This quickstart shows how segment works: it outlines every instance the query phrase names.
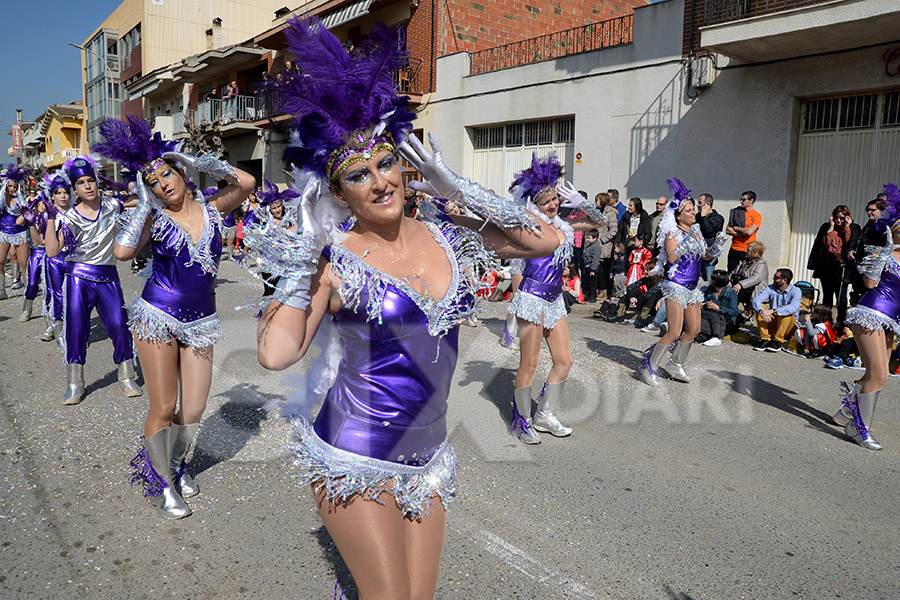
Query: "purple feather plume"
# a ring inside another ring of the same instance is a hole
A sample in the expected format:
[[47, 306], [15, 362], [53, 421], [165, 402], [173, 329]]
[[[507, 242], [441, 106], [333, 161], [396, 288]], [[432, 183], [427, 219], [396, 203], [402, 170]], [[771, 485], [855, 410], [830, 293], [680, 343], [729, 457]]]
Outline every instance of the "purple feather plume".
[[123, 192], [128, 190], [128, 183], [120, 183], [114, 180], [107, 177], [101, 173], [98, 173], [97, 176], [102, 184], [104, 189], [111, 192]]
[[688, 190], [678, 178], [671, 179], [666, 179], [674, 199], [680, 202], [680, 201], [691, 197], [691, 190]]
[[177, 150], [179, 143], [174, 141], [165, 141], [159, 132], [152, 133], [150, 123], [141, 118], [136, 118], [129, 115], [125, 121], [114, 119], [106, 119], [100, 126], [100, 131], [103, 141], [95, 145], [94, 149], [97, 153], [118, 163], [130, 171], [139, 172], [153, 160], [161, 157], [163, 153]]
[[523, 170], [516, 174], [508, 191], [513, 192], [517, 187], [521, 189], [523, 197], [532, 200], [543, 189], [556, 184], [563, 175], [563, 168], [555, 154], [551, 154], [545, 158], [540, 159], [533, 152], [531, 167]]
[[265, 179], [262, 191], [257, 193], [257, 197], [261, 205], [266, 206], [274, 203], [280, 201], [284, 203], [292, 199], [299, 197], [301, 194], [289, 187], [280, 192], [276, 185]]
[[30, 170], [24, 167], [20, 167], [12, 163], [7, 167], [5, 179], [9, 180], [13, 180], [19, 182], [19, 183], [23, 182], [30, 173]]
[[218, 192], [220, 188], [212, 186], [214, 187], [208, 187], [202, 190], [202, 195], [207, 199]]
[[897, 185], [890, 183], [884, 185], [885, 203], [885, 207], [881, 217], [873, 224], [873, 229], [879, 232], [884, 232], [890, 230], [900, 217], [900, 192]]
[[347, 135], [355, 131], [369, 131], [378, 126], [392, 135], [395, 143], [405, 141], [416, 115], [408, 109], [409, 97], [396, 94], [392, 73], [408, 63], [405, 40], [400, 30], [391, 29], [382, 23], [374, 26], [367, 38], [351, 56], [316, 16], [306, 19], [293, 18], [286, 32], [287, 48], [295, 55], [300, 74], [267, 83], [264, 88], [279, 92], [283, 110], [296, 116], [293, 125], [300, 142], [285, 149], [284, 157], [300, 167], [327, 178], [326, 164], [331, 153], [344, 144]]

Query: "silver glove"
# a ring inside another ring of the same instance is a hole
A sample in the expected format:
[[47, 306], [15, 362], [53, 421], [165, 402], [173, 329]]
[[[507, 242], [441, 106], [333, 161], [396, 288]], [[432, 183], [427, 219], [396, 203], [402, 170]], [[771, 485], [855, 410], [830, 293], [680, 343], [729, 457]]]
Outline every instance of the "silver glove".
[[140, 242], [140, 238], [146, 221], [156, 203], [157, 207], [163, 203], [157, 199], [154, 203], [155, 196], [147, 187], [139, 176], [135, 183], [139, 200], [137, 206], [133, 209], [125, 211], [120, 215], [117, 221], [119, 232], [116, 237], [115, 242], [123, 247], [137, 248]]
[[174, 160], [184, 165], [206, 174], [218, 180], [223, 180], [231, 178], [236, 182], [240, 182], [239, 181], [235, 168], [226, 161], [213, 154], [208, 153], [196, 156], [180, 152], [165, 152], [161, 158]]
[[557, 186], [557, 193], [564, 199], [560, 206], [582, 210], [593, 222], [606, 222], [606, 218], [602, 211], [589, 201], [575, 189], [574, 185], [569, 182], [565, 182], [561, 185]]
[[704, 244], [699, 224], [694, 224], [676, 247], [674, 251], [676, 258], [680, 258], [686, 255], [695, 255], [702, 256], [704, 253]]

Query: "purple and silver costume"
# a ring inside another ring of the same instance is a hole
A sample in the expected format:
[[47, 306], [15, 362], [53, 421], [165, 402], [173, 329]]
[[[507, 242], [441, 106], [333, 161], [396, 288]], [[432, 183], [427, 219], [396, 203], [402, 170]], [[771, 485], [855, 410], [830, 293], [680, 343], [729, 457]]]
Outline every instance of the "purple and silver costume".
[[90, 327], [90, 315], [95, 305], [114, 346], [114, 362], [118, 364], [133, 358], [132, 340], [127, 325], [127, 315], [113, 251], [113, 244], [117, 233], [116, 220], [122, 209], [121, 203], [115, 199], [101, 197], [101, 204], [96, 219], [89, 219], [80, 214], [77, 205], [59, 216], [64, 234], [72, 239], [67, 258], [67, 267], [65, 277], [65, 354], [67, 363], [84, 364]]
[[4, 185], [3, 195], [3, 199], [0, 203], [0, 243], [6, 243], [16, 246], [24, 245], [27, 241], [27, 227], [23, 225], [16, 225], [16, 219], [20, 216], [23, 202], [20, 196], [14, 199], [12, 206], [8, 205], [5, 196], [5, 187]]
[[336, 242], [323, 251], [340, 283], [339, 291], [344, 306], [331, 318], [339, 340], [339, 363], [323, 406], [311, 427], [302, 416], [292, 419], [298, 434], [292, 444], [298, 466], [304, 469], [304, 478], [325, 490], [328, 500], [338, 502], [358, 493], [375, 501], [389, 480], [393, 484], [389, 489], [407, 517], [414, 519], [430, 514], [429, 500], [436, 494], [447, 504], [455, 491], [456, 455], [446, 437], [447, 400], [458, 353], [458, 323], [475, 315], [476, 292], [484, 282], [478, 274], [490, 263], [478, 235], [446, 221], [428, 224], [436, 241], [444, 248], [452, 268], [452, 279], [447, 293], [438, 301], [416, 291], [406, 282], [382, 273]]
[[507, 311], [523, 319], [542, 326], [547, 329], [552, 329], [557, 321], [567, 316], [562, 295], [562, 274], [565, 267], [571, 259], [574, 238], [572, 228], [557, 218], [553, 223], [565, 233], [566, 241], [558, 246], [552, 255], [540, 258], [523, 260], [524, 265], [521, 272], [522, 280], [516, 293], [510, 303]]
[[672, 300], [686, 308], [689, 304], [701, 304], [703, 300], [702, 290], [698, 289], [698, 283], [700, 276], [700, 269], [702, 260], [707, 251], [707, 246], [701, 234], [697, 240], [700, 225], [693, 225], [690, 232], [685, 232], [680, 228], [675, 230], [674, 234], [676, 241], [680, 244], [687, 239], [690, 243], [689, 250], [674, 263], [666, 262], [664, 279], [659, 284], [664, 297]]
[[[848, 310], [846, 320], [847, 324], [858, 324], [867, 330], [872, 331], [882, 328], [900, 336], [900, 262], [891, 254], [887, 255], [880, 272], [865, 271], [865, 266], [860, 264], [860, 270], [871, 279], [878, 279], [878, 284], [863, 295], [857, 305]], [[877, 257], [878, 250], [888, 253], [890, 248], [867, 247], [868, 257]]]
[[150, 243], [153, 254], [152, 273], [145, 285], [142, 294], [132, 305], [129, 316], [129, 327], [138, 339], [169, 344], [171, 335], [180, 344], [197, 348], [209, 346], [222, 338], [220, 322], [216, 312], [215, 297], [216, 278], [222, 247], [222, 224], [219, 214], [212, 205], [203, 204], [204, 229], [197, 243], [162, 210], [154, 209]]
[[[45, 283], [44, 315], [55, 321], [63, 321], [64, 315], [64, 282], [67, 265], [67, 246], [55, 257], [46, 256], [44, 261]], [[45, 236], [47, 223], [46, 215], [38, 216], [39, 230]], [[58, 218], [55, 222], [56, 229], [53, 234], [57, 234], [61, 226], [61, 222]], [[61, 216], [65, 211], [60, 211]]]

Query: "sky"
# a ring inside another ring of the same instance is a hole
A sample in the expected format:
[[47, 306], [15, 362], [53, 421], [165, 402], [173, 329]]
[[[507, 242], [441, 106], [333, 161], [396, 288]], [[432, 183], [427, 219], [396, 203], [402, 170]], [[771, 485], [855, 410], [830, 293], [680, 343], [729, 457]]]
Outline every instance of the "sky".
[[81, 44], [119, 4], [121, 0], [23, 0], [1, 0], [3, 8], [3, 33], [0, 37], [0, 56], [6, 75], [0, 98], [0, 163], [9, 162], [5, 149], [12, 145], [12, 137], [6, 134], [16, 120], [16, 108], [23, 108], [23, 121], [34, 120], [44, 112], [48, 105], [69, 102], [82, 99], [80, 50], [69, 46], [68, 42]]

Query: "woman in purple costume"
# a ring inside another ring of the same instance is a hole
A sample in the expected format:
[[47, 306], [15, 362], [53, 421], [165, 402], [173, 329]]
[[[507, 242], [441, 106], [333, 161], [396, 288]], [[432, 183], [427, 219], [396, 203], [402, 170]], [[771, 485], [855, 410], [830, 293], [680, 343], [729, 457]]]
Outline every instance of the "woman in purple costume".
[[[704, 300], [702, 292], [698, 287], [701, 261], [717, 258], [720, 254], [725, 240], [725, 233], [718, 233], [714, 245], [708, 248], [697, 223], [695, 205], [690, 193], [678, 179], [667, 180], [673, 195], [667, 206], [657, 234], [660, 250], [658, 262], [654, 272], [664, 269], [664, 279], [660, 284], [666, 304], [668, 327], [666, 335], [644, 353], [637, 375], [645, 383], [652, 386], [659, 386], [657, 374], [661, 367], [673, 379], [686, 383], [691, 382], [683, 367], [694, 339], [701, 329], [701, 306]], [[666, 365], [662, 366], [668, 349], [673, 346], [671, 357]], [[686, 329], [682, 335], [683, 324]]]
[[[162, 518], [176, 519], [192, 514], [184, 499], [200, 492], [188, 471], [185, 459], [205, 408], [211, 383], [213, 344], [222, 337], [215, 302], [216, 275], [222, 248], [222, 226], [219, 212], [231, 212], [256, 184], [253, 177], [210, 155], [196, 157], [179, 152], [177, 143], [163, 141], [159, 133], [152, 134], [148, 122], [128, 116], [128, 121], [108, 120], [99, 127], [104, 140], [94, 147], [98, 153], [116, 161], [136, 176], [137, 208], [123, 216], [113, 250], [117, 259], [130, 262], [146, 244], [150, 244], [153, 256], [152, 273], [129, 312], [129, 324], [140, 359], [150, 400], [142, 449], [132, 462], [135, 472], [131, 483], [140, 482]], [[204, 201], [196, 202], [186, 183], [184, 167], [191, 167], [230, 184]]]
[[[281, 277], [274, 300], [265, 307], [258, 329], [259, 359], [264, 367], [280, 371], [302, 360], [314, 339], [323, 349], [304, 378], [308, 385], [290, 397], [281, 415], [291, 417], [297, 432], [291, 445], [327, 529], [354, 577], [361, 599], [422, 599], [434, 596], [445, 529], [445, 505], [454, 493], [456, 457], [446, 437], [447, 398], [456, 361], [459, 323], [473, 315], [477, 291], [484, 287], [489, 250], [503, 257], [550, 255], [558, 243], [552, 226], [539, 230], [537, 220], [523, 209], [448, 171], [432, 137], [432, 156], [416, 138], [407, 138], [415, 114], [407, 109], [408, 98], [396, 96], [390, 73], [407, 60], [401, 36], [379, 24], [351, 56], [316, 18], [292, 22], [287, 32], [288, 45], [304, 75], [318, 85], [306, 85], [306, 77], [274, 82], [292, 113], [300, 144], [287, 148], [284, 157], [305, 170], [295, 177], [295, 188], [302, 189], [296, 233], [264, 221], [245, 232], [245, 239], [262, 261], [260, 269]], [[403, 216], [404, 189], [397, 149], [429, 182], [409, 183], [413, 189], [456, 202], [491, 221], [441, 215], [435, 203], [426, 203], [421, 220]], [[309, 407], [324, 394], [324, 405], [312, 425], [306, 419]]]
[[866, 250], [867, 254], [858, 267], [868, 290], [856, 305], [847, 311], [846, 322], [850, 323], [866, 372], [852, 387], [842, 383], [845, 393], [840, 410], [834, 415], [833, 420], [845, 428], [846, 434], [854, 441], [865, 448], [879, 451], [882, 446], [874, 438], [871, 431], [873, 418], [879, 395], [888, 378], [890, 354], [894, 336], [900, 334], [900, 194], [896, 185], [885, 185], [886, 209], [868, 233]]
[[27, 207], [22, 191], [22, 184], [29, 173], [27, 169], [9, 165], [4, 176], [0, 180], [0, 190], [2, 190], [2, 200], [0, 200], [0, 300], [8, 298], [4, 273], [5, 264], [12, 247], [15, 254], [13, 261], [13, 289], [21, 286], [20, 280], [21, 274], [26, 271], [28, 257], [27, 234], [27, 227], [20, 217], [22, 209]]
[[[567, 317], [562, 291], [562, 271], [571, 259], [575, 229], [588, 230], [595, 228], [604, 218], [601, 212], [578, 193], [571, 184], [557, 185], [564, 172], [555, 154], [541, 160], [533, 153], [531, 167], [517, 174], [510, 188], [512, 195], [548, 224], [552, 224], [559, 232], [559, 245], [553, 255], [524, 261], [521, 273], [521, 280], [507, 311], [516, 315], [520, 352], [520, 361], [515, 384], [510, 433], [529, 445], [540, 443], [539, 431], [562, 437], [570, 435], [573, 430], [561, 422], [556, 415], [568, 374], [573, 362]], [[538, 406], [533, 418], [531, 412], [533, 378], [539, 363], [542, 338], [546, 340], [551, 353], [552, 366], [538, 399]], [[564, 220], [557, 215], [561, 206], [583, 209], [591, 218]]]

